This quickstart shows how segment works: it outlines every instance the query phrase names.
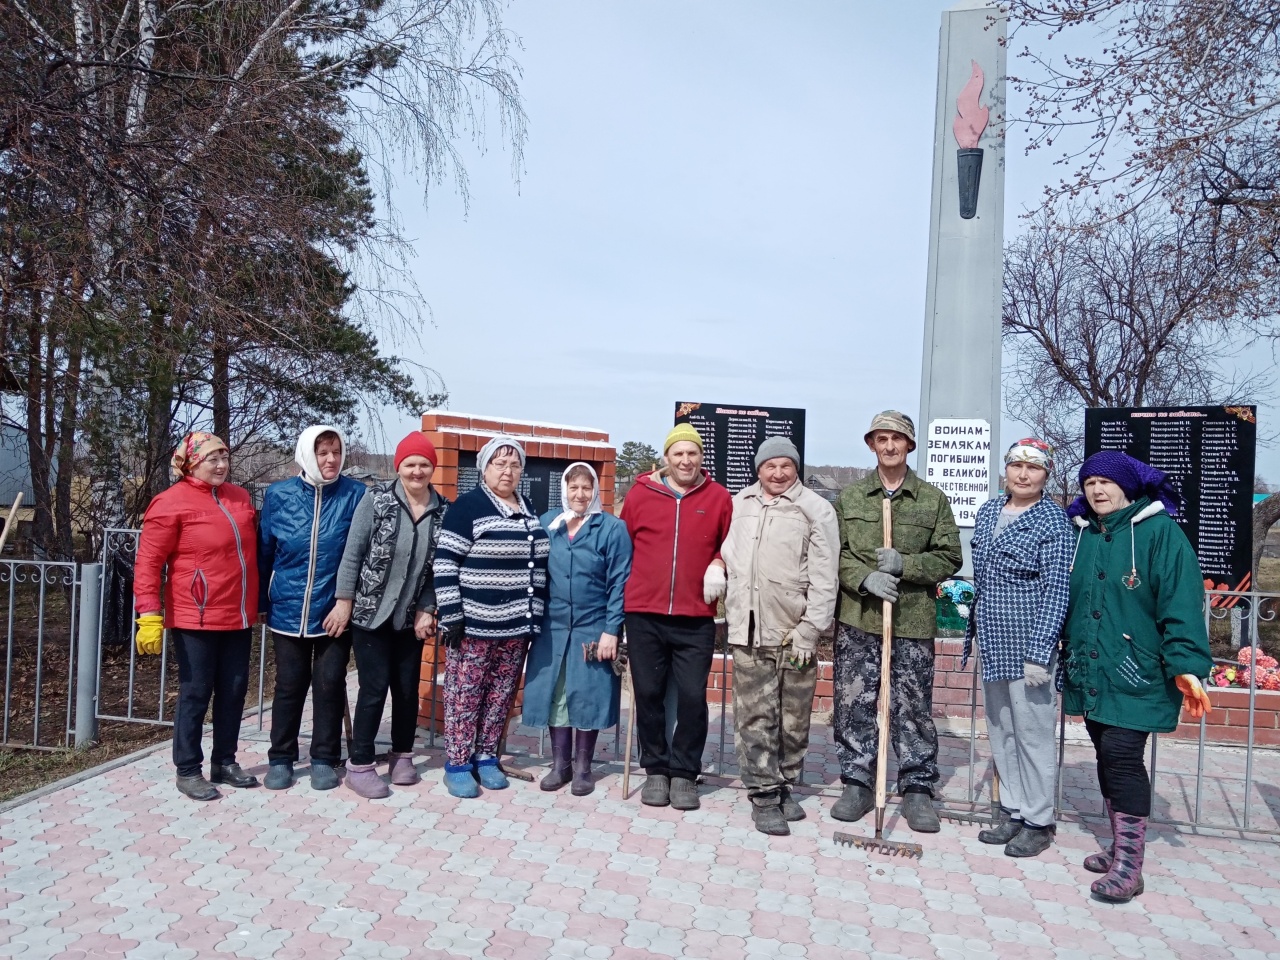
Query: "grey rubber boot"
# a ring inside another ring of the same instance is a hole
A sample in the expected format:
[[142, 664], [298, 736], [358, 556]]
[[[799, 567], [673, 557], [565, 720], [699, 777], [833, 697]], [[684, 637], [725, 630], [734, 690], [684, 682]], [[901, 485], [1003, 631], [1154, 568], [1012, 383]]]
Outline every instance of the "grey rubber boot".
[[201, 773], [190, 777], [177, 776], [176, 785], [179, 791], [193, 800], [206, 801], [216, 799], [222, 795]]
[[291, 786], [293, 782], [293, 764], [287, 761], [271, 763], [263, 782], [265, 788], [271, 790], [283, 790]]
[[858, 783], [850, 783], [845, 785], [841, 796], [832, 807], [831, 815], [834, 819], [846, 822], [856, 822], [862, 819], [875, 805], [874, 796], [868, 787]]
[[670, 805], [676, 810], [689, 811], [699, 809], [700, 802], [695, 781], [680, 777], [672, 777], [670, 788]]
[[646, 779], [641, 794], [641, 804], [652, 806], [667, 806], [670, 801], [670, 790], [671, 782], [668, 776], [660, 774], [651, 774]]

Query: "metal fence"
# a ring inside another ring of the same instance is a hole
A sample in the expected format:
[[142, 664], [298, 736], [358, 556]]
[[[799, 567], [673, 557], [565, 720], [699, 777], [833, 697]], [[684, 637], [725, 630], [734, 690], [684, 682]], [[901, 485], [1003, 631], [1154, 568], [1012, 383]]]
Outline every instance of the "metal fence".
[[[171, 727], [173, 722], [169, 703], [177, 689], [177, 669], [170, 655], [171, 645], [167, 638], [158, 657], [140, 657], [136, 651], [136, 612], [133, 605], [132, 572], [140, 531], [133, 528], [109, 528], [104, 530], [101, 563], [93, 565], [100, 589], [100, 600], [97, 605], [97, 629], [92, 651], [96, 664], [93, 680], [93, 719]], [[260, 731], [264, 723], [264, 692], [269, 649], [266, 627], [259, 630], [257, 726]], [[96, 738], [96, 730], [86, 738]]]
[[80, 572], [76, 563], [27, 560], [1, 560], [0, 565], [0, 596], [5, 604], [5, 658], [4, 711], [0, 745], [41, 750], [66, 748], [70, 744], [74, 704], [72, 692], [77, 665], [77, 642], [80, 618]]
[[[126, 591], [112, 578], [131, 571], [139, 531], [119, 528], [104, 531], [102, 563], [86, 564], [24, 560], [0, 560], [0, 596], [5, 603], [6, 638], [3, 729], [0, 746], [52, 750], [96, 740], [98, 720], [172, 726], [170, 703], [176, 690], [176, 671], [167, 642], [158, 658], [136, 655], [132, 583]], [[1280, 751], [1260, 742], [1258, 716], [1273, 730], [1277, 716], [1275, 703], [1259, 704], [1258, 670], [1252, 670], [1248, 686], [1234, 689], [1244, 700], [1243, 742], [1233, 746], [1210, 742], [1208, 723], [1201, 721], [1196, 739], [1152, 736], [1149, 761], [1157, 821], [1181, 826], [1280, 836]], [[941, 740], [950, 775], [945, 801], [977, 807], [990, 802], [993, 766], [983, 727], [978, 719], [979, 687], [976, 672], [970, 676], [970, 716], [967, 734], [955, 729]], [[1280, 632], [1280, 593], [1210, 591], [1204, 610], [1205, 625], [1217, 640], [1239, 637], [1247, 646], [1271, 631]], [[716, 637], [717, 657], [710, 679], [712, 724], [703, 766], [708, 775], [731, 779], [736, 773], [730, 699], [731, 657], [722, 623]], [[1090, 807], [1092, 747], [1069, 736], [1071, 725], [1063, 715], [1059, 735], [1057, 803], [1061, 815], [1100, 816], [1100, 804]], [[427, 745], [435, 747], [442, 734], [438, 721], [443, 657], [431, 655], [431, 691], [425, 704]], [[261, 629], [258, 648], [258, 731], [263, 729], [267, 660], [270, 655], [266, 628]], [[815, 723], [811, 752], [833, 757], [835, 749], [830, 727]], [[542, 731], [523, 730], [525, 749], [531, 756], [544, 754]], [[613, 736], [613, 756], [622, 758], [622, 723]], [[825, 783], [834, 780], [828, 763]]]

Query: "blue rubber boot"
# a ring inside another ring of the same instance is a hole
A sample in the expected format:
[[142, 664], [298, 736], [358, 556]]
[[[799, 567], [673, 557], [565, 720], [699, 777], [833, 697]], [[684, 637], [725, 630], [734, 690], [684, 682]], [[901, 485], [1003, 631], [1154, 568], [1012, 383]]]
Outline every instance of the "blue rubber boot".
[[473, 775], [472, 764], [456, 765], [445, 764], [444, 783], [449, 793], [454, 797], [467, 799], [479, 797], [479, 787]]
[[475, 775], [479, 782], [485, 789], [494, 790], [506, 789], [509, 785], [509, 780], [499, 767], [497, 757], [474, 758]]

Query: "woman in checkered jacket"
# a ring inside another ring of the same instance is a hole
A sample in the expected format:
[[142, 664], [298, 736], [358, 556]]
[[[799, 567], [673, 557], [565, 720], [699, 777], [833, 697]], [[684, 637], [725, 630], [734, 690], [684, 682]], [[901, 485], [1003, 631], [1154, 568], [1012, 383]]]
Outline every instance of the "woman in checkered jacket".
[[976, 519], [972, 542], [975, 596], [965, 643], [966, 661], [976, 636], [980, 656], [988, 731], [1000, 783], [1001, 822], [979, 834], [981, 842], [1005, 845], [1006, 856], [1034, 857], [1051, 845], [1054, 828], [1053, 796], [1055, 759], [1054, 728], [1056, 717], [1053, 677], [1061, 628], [1068, 608], [1072, 535], [1065, 511], [1043, 492], [1053, 465], [1053, 449], [1040, 439], [1028, 438], [1012, 444], [1005, 456], [1005, 493], [982, 506]]

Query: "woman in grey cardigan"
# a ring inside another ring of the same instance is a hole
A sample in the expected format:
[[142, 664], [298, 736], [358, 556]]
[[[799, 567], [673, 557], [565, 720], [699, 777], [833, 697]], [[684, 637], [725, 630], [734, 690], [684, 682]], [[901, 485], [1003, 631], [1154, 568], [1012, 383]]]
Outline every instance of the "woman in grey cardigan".
[[359, 685], [346, 783], [359, 796], [370, 799], [387, 797], [391, 791], [374, 769], [374, 742], [389, 691], [392, 699], [390, 782], [396, 785], [415, 785], [421, 778], [413, 763], [413, 743], [417, 725], [418, 689], [423, 642], [436, 631], [436, 605], [432, 571], [432, 559], [447, 502], [435, 492], [430, 483], [437, 460], [433, 444], [421, 433], [412, 433], [398, 444], [394, 461], [398, 478], [368, 491], [356, 509], [337, 578], [335, 617], [351, 622]]

